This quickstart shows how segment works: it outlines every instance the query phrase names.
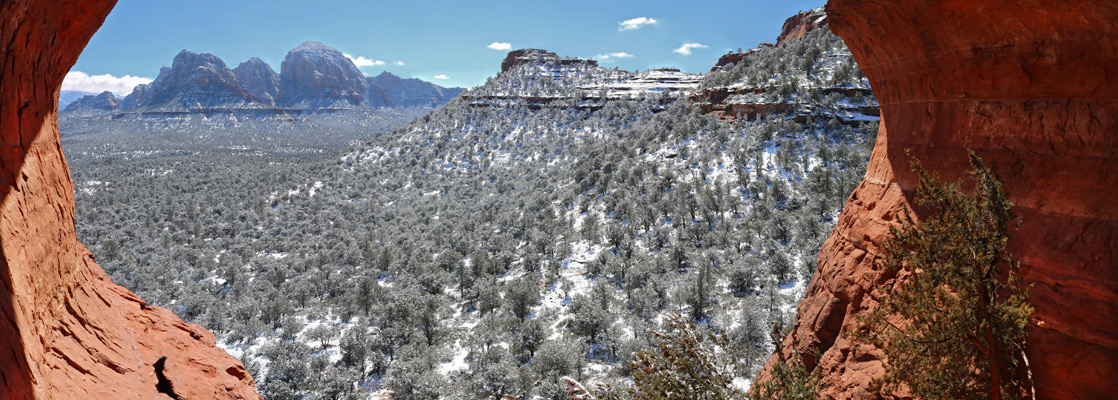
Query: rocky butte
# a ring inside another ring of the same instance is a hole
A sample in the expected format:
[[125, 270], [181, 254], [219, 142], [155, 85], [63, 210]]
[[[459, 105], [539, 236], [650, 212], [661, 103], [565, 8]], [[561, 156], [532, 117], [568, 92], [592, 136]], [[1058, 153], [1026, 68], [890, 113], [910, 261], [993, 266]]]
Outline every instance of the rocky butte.
[[856, 324], [855, 314], [877, 307], [880, 294], [873, 286], [894, 284], [897, 277], [886, 275], [877, 267], [888, 228], [911, 202], [916, 183], [906, 150], [946, 180], [958, 179], [967, 171], [966, 148], [995, 164], [1023, 225], [1010, 232], [1010, 250], [1022, 264], [1022, 277], [1033, 285], [1030, 298], [1043, 324], [1030, 327], [1027, 351], [1038, 399], [1112, 399], [1118, 364], [1118, 208], [1112, 204], [1118, 189], [1118, 3], [1106, 0], [1072, 0], [1055, 5], [1045, 0], [924, 1], [920, 0], [831, 0], [826, 7], [830, 28], [844, 39], [871, 83], [881, 107], [881, 127], [866, 175], [849, 199], [835, 229], [820, 251], [816, 273], [799, 308], [796, 325], [784, 341], [786, 351], [822, 355], [805, 359], [808, 366], [822, 368], [824, 395], [840, 399], [874, 399], [883, 396], [867, 391], [867, 382], [883, 373], [880, 350], [855, 346], [842, 335]]
[[352, 62], [337, 50], [318, 42], [308, 41], [290, 51], [282, 62], [280, 77], [284, 85], [282, 89], [286, 103], [297, 106], [330, 107], [337, 105], [347, 106], [362, 103], [369, 88], [368, 81]]
[[207, 113], [219, 114], [228, 113], [259, 116], [297, 114], [304, 112], [350, 110], [386, 107], [436, 107], [445, 103], [465, 90], [458, 88], [446, 88], [417, 79], [403, 79], [386, 72], [376, 77], [365, 77], [351, 60], [338, 50], [321, 43], [308, 41], [290, 51], [285, 58], [278, 73], [262, 60], [254, 57], [231, 69], [216, 55], [183, 50], [174, 57], [172, 64], [161, 69], [156, 79], [149, 84], [137, 85], [125, 99], [106, 99], [103, 95], [88, 95], [76, 101], [77, 106], [64, 108], [64, 115], [89, 115], [112, 113], [114, 119], [123, 117], [150, 115], [160, 118], [166, 114]]
[[74, 222], [74, 191], [57, 130], [57, 99], [63, 78], [116, 2], [112, 0], [13, 0], [0, 2], [0, 126], [0, 343], [0, 397], [9, 400], [36, 399], [257, 399], [254, 382], [242, 364], [214, 344], [214, 335], [199, 325], [188, 325], [166, 309], [150, 306], [127, 290], [112, 283], [86, 248], [76, 240]]
[[579, 63], [586, 64], [595, 68], [598, 64], [596, 60], [588, 60], [564, 58], [559, 57], [556, 53], [540, 49], [519, 49], [510, 51], [502, 62], [501, 71], [506, 72], [521, 64], [543, 60], [554, 60], [564, 65]]

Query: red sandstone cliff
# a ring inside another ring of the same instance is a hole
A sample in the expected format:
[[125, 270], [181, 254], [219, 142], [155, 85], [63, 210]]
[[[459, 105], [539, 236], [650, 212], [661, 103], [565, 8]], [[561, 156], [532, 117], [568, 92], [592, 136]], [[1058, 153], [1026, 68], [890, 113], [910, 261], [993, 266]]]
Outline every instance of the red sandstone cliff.
[[853, 315], [876, 306], [874, 282], [889, 284], [894, 277], [884, 276], [875, 265], [889, 226], [911, 199], [915, 181], [904, 152], [908, 148], [928, 168], [953, 181], [968, 168], [964, 150], [970, 148], [986, 160], [995, 162], [1023, 225], [1011, 233], [1011, 252], [1023, 263], [1023, 278], [1034, 285], [1031, 299], [1043, 324], [1030, 330], [1028, 348], [1038, 399], [1112, 399], [1118, 366], [1118, 210], [1113, 201], [1118, 189], [1118, 3], [1108, 0], [1073, 0], [1056, 3], [1046, 0], [831, 0], [826, 7], [831, 29], [844, 39], [869, 79], [880, 104], [882, 124], [865, 179], [849, 199], [836, 229], [823, 245], [814, 278], [798, 310], [798, 320], [784, 347], [806, 354], [819, 349], [825, 395], [841, 399], [879, 397], [865, 390], [868, 380], [883, 373], [877, 349], [856, 348], [841, 335], [855, 323]]
[[828, 22], [827, 15], [822, 8], [806, 11], [802, 11], [787, 19], [782, 26], [782, 31], [777, 40], [777, 46], [788, 40], [797, 39], [801, 39], [808, 33], [814, 30], [827, 26]]
[[180, 399], [257, 398], [253, 381], [241, 363], [214, 345], [213, 335], [198, 325], [187, 325], [166, 309], [148, 306], [132, 293], [112, 283], [87, 250], [75, 239], [73, 186], [62, 151], [57, 126], [57, 98], [63, 77], [113, 6], [116, 0], [13, 0], [0, 2], [0, 209], [0, 367], [0, 399], [138, 399], [171, 398], [168, 391]]

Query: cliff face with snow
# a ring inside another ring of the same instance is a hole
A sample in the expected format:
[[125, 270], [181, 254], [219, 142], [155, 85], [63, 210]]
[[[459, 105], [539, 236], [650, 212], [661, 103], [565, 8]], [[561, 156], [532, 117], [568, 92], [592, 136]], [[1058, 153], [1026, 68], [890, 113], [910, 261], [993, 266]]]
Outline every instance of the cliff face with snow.
[[655, 101], [666, 104], [687, 96], [695, 90], [703, 79], [702, 75], [684, 73], [674, 69], [663, 69], [635, 72], [600, 67], [595, 60], [561, 57], [552, 52], [538, 49], [522, 49], [509, 52], [502, 64], [500, 74], [486, 84], [464, 92], [460, 95], [472, 107], [496, 107], [503, 108], [526, 105], [533, 109], [551, 108], [562, 109], [599, 110], [612, 100]]
[[755, 119], [773, 115], [789, 114], [799, 123], [811, 118], [834, 118], [845, 124], [854, 125], [868, 121], [878, 121], [878, 105], [866, 77], [861, 72], [850, 51], [842, 40], [826, 27], [827, 18], [821, 9], [800, 13], [787, 19], [777, 45], [764, 44], [744, 52], [732, 52], [722, 56], [705, 78], [699, 90], [691, 95], [691, 99], [699, 104], [704, 113], [713, 113], [724, 119]]
[[879, 350], [856, 346], [842, 334], [856, 327], [855, 315], [876, 307], [880, 294], [874, 284], [891, 284], [895, 279], [878, 267], [888, 229], [911, 203], [917, 179], [908, 167], [907, 151], [945, 179], [954, 180], [967, 171], [966, 148], [996, 166], [1023, 225], [1010, 232], [1010, 250], [1021, 263], [1023, 277], [1032, 287], [1030, 300], [1043, 324], [1030, 328], [1027, 351], [1039, 399], [1105, 398], [1112, 395], [1118, 355], [1118, 271], [1115, 267], [1118, 245], [1118, 209], [1109, 203], [1118, 184], [1118, 101], [1118, 8], [1106, 1], [1072, 1], [1055, 8], [1044, 0], [957, 2], [831, 0], [826, 7], [831, 29], [844, 38], [868, 78], [881, 105], [882, 124], [864, 181], [851, 195], [836, 228], [822, 248], [811, 286], [799, 307], [797, 323], [783, 347], [807, 355], [819, 350], [821, 358], [806, 361], [823, 369], [823, 394], [841, 399], [880, 397], [867, 391], [869, 381], [883, 373]]

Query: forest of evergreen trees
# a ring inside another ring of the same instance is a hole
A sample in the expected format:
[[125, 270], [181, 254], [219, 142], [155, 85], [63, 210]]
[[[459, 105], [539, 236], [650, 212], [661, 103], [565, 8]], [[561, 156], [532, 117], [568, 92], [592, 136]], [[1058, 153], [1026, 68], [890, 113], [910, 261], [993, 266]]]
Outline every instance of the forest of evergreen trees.
[[[565, 376], [590, 382], [625, 382], [635, 352], [653, 348], [665, 316], [678, 311], [703, 330], [725, 338], [725, 350], [734, 355], [734, 376], [751, 379], [772, 350], [769, 333], [774, 323], [791, 326], [797, 303], [815, 267], [815, 255], [864, 170], [877, 133], [877, 123], [845, 124], [826, 111], [844, 100], [819, 95], [819, 88], [867, 85], [839, 39], [823, 29], [792, 45], [769, 49], [741, 64], [707, 76], [705, 85], [770, 84], [773, 95], [818, 102], [815, 113], [799, 123], [781, 114], [758, 119], [719, 120], [685, 99], [664, 107], [656, 94], [643, 99], [609, 101], [596, 111], [551, 107], [536, 109], [512, 101], [499, 107], [477, 107], [458, 99], [405, 125], [400, 117], [348, 133], [324, 121], [306, 130], [341, 135], [325, 141], [290, 126], [275, 135], [260, 125], [242, 122], [202, 128], [186, 123], [152, 131], [104, 124], [64, 138], [77, 193], [77, 225], [81, 238], [114, 280], [149, 301], [216, 332], [220, 343], [249, 366], [267, 399], [362, 398], [377, 391], [392, 391], [397, 398], [566, 398]], [[527, 93], [534, 91], [532, 73], [514, 73], [492, 79], [478, 92]], [[815, 62], [794, 62], [801, 54], [815, 54]], [[550, 91], [565, 87], [542, 77]], [[556, 64], [537, 70], [563, 71]]]

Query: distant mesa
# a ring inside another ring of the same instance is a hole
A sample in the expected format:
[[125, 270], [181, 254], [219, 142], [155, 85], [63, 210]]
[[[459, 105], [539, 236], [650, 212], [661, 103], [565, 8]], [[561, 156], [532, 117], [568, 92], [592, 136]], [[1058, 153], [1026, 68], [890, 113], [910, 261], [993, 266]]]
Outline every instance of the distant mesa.
[[270, 110], [282, 114], [305, 111], [358, 109], [386, 107], [435, 107], [445, 103], [465, 90], [458, 88], [447, 88], [417, 79], [403, 79], [386, 72], [376, 77], [365, 77], [353, 62], [336, 49], [318, 42], [308, 41], [291, 50], [284, 59], [279, 73], [261, 59], [254, 57], [232, 69], [220, 58], [212, 54], [182, 50], [174, 59], [171, 65], [163, 67], [153, 82], [136, 86], [124, 100], [102, 94], [86, 96], [65, 110], [66, 114], [92, 114], [112, 112], [115, 117], [137, 114], [163, 115], [167, 112], [178, 113], [244, 112], [253, 115], [267, 115]]
[[540, 49], [519, 49], [510, 51], [501, 65], [501, 71], [506, 72], [519, 65], [530, 62], [537, 62], [545, 60], [553, 60], [568, 64], [575, 63], [584, 63], [595, 67], [598, 65], [596, 60], [589, 60], [562, 58], [555, 53]]
[[110, 91], [106, 91], [99, 94], [93, 95], [86, 95], [77, 100], [72, 102], [65, 107], [65, 112], [76, 112], [99, 113], [110, 112], [116, 110], [120, 105], [122, 100], [118, 98]]
[[553, 52], [540, 49], [521, 49], [510, 51], [502, 63], [499, 75], [485, 84], [462, 93], [461, 97], [468, 107], [480, 108], [525, 106], [530, 109], [552, 108], [557, 109], [599, 110], [612, 100], [627, 100], [650, 99], [658, 102], [656, 109], [661, 110], [673, 101], [686, 96], [699, 86], [702, 75], [684, 73], [672, 68], [646, 71], [642, 73], [603, 68], [594, 60], [562, 57]]

